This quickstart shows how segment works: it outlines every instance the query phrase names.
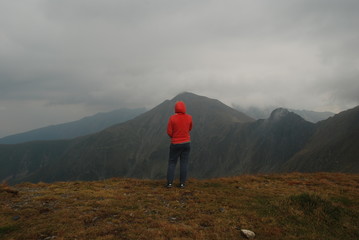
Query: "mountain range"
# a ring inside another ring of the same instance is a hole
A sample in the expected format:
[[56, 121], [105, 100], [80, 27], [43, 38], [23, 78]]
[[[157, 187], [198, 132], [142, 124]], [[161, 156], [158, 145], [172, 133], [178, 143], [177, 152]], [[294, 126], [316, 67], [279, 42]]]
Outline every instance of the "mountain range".
[[341, 113], [315, 124], [307, 121], [298, 115], [285, 109], [280, 108], [273, 111], [268, 119], [256, 120], [214, 99], [189, 93], [182, 93], [170, 100], [165, 101], [154, 108], [130, 120], [105, 129], [97, 133], [68, 140], [40, 141], [9, 145], [0, 145], [0, 180], [12, 183], [27, 181], [35, 182], [42, 181], [46, 182], [76, 180], [95, 180], [113, 177], [126, 177], [160, 179], [165, 177], [167, 164], [169, 141], [166, 131], [167, 120], [174, 111], [173, 107], [176, 101], [182, 100], [186, 103], [188, 113], [193, 116], [194, 125], [192, 133], [192, 150], [190, 159], [189, 176], [197, 178], [208, 178], [256, 173], [290, 172], [295, 171], [308, 172], [319, 171], [359, 173], [359, 127], [357, 123], [359, 119], [359, 106]]
[[116, 124], [124, 122], [133, 118], [145, 112], [147, 110], [144, 108], [130, 109], [124, 108], [109, 112], [99, 113], [92, 116], [86, 117], [79, 120], [67, 123], [49, 126], [29, 131], [0, 138], [0, 144], [14, 144], [32, 141], [43, 140], [50, 140], [69, 139], [90, 134], [98, 132], [106, 128]]
[[[15, 144], [40, 140], [54, 140], [69, 139], [95, 133], [105, 129], [113, 125], [121, 123], [130, 120], [146, 111], [146, 108], [129, 109], [124, 108], [111, 111], [112, 112], [104, 112], [96, 114], [92, 116], [85, 117], [79, 120], [61, 124], [48, 126], [0, 138], [0, 144]], [[246, 108], [235, 105], [233, 108], [255, 119], [269, 119], [270, 113], [279, 107], [268, 107], [264, 108], [256, 107], [248, 107]], [[319, 112], [304, 110], [287, 109], [297, 114], [306, 120], [315, 123], [329, 118], [335, 114], [331, 112]]]

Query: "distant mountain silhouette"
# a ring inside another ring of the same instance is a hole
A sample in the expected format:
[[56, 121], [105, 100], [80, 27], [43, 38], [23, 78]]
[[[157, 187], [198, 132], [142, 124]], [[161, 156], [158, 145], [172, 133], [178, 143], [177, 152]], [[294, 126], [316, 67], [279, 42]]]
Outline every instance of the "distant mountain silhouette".
[[[332, 123], [332, 118], [315, 124], [306, 121], [299, 116], [285, 109], [276, 109], [268, 119], [256, 121], [241, 112], [229, 107], [217, 100], [189, 93], [182, 93], [171, 100], [167, 100], [145, 113], [131, 120], [111, 127], [97, 133], [70, 140], [36, 142], [13, 145], [0, 145], [0, 180], [6, 180], [10, 183], [29, 181], [35, 182], [40, 181], [95, 180], [113, 177], [125, 177], [148, 178], [156, 179], [165, 177], [168, 157], [169, 138], [166, 134], [166, 129], [168, 118], [174, 111], [175, 101], [182, 100], [186, 103], [188, 112], [193, 116], [192, 149], [190, 160], [190, 176], [198, 178], [208, 178], [237, 175], [247, 173], [265, 173], [298, 170], [298, 164], [295, 159], [302, 161], [298, 154], [311, 146], [310, 142], [320, 141], [324, 142], [328, 139], [322, 139], [320, 132], [332, 131], [336, 123]], [[358, 132], [341, 131], [347, 129], [351, 129], [351, 125], [359, 120], [355, 111], [348, 111], [337, 115], [334, 119], [339, 119], [343, 126], [337, 129], [338, 133], [330, 136], [337, 139], [333, 144], [339, 144], [347, 139], [359, 138]], [[353, 141], [353, 147], [348, 147], [347, 155], [349, 160], [340, 165], [331, 164], [338, 159], [330, 158], [326, 164], [319, 161], [315, 171], [348, 171], [347, 163], [352, 163], [357, 153], [353, 148], [358, 147], [358, 142]], [[344, 147], [333, 148], [332, 156], [340, 156], [339, 151], [345, 151]], [[312, 165], [306, 165], [299, 171], [308, 171], [312, 169]]]
[[26, 142], [30, 141], [43, 140], [48, 140], [69, 139], [90, 134], [100, 131], [115, 124], [121, 123], [131, 119], [145, 112], [146, 108], [130, 109], [125, 108], [103, 113], [99, 113], [95, 115], [83, 118], [77, 121], [55, 125], [50, 126], [37, 129], [13, 135], [8, 136], [0, 139], [0, 144], [14, 144]]
[[[319, 112], [307, 110], [287, 109], [290, 111], [300, 116], [307, 121], [314, 123], [316, 123], [320, 121], [328, 119], [330, 117], [335, 115], [335, 113], [329, 112]], [[267, 119], [270, 115], [272, 111], [278, 108], [279, 107], [268, 107], [264, 108], [254, 107], [250, 107], [246, 108], [238, 106], [234, 106], [234, 108], [254, 118], [255, 119]]]

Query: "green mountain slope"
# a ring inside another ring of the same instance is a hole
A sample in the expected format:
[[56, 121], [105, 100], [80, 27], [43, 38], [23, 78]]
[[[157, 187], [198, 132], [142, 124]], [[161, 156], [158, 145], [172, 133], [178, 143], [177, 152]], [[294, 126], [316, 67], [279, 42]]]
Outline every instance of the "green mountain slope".
[[320, 171], [337, 171], [358, 173], [359, 171], [359, 105], [358, 107], [345, 111], [332, 117], [326, 121], [320, 122], [315, 133], [302, 150], [297, 153], [292, 159], [286, 163], [282, 170], [289, 171], [313, 172]]

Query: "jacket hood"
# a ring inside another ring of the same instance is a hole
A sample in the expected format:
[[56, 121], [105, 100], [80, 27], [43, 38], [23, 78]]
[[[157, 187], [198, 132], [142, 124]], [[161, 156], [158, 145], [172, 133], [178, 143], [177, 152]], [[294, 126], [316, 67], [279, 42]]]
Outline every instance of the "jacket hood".
[[175, 108], [175, 113], [186, 113], [186, 106], [184, 102], [182, 101], [178, 101], [177, 103], [176, 101]]

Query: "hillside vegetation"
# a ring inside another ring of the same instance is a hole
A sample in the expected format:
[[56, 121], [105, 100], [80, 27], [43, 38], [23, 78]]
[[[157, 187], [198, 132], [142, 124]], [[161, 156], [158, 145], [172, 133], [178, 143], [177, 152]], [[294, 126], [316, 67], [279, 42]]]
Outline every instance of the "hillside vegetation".
[[2, 185], [0, 189], [0, 239], [57, 239], [206, 239], [243, 239], [239, 229], [248, 229], [256, 232], [256, 239], [328, 239], [359, 240], [359, 174], [317, 173], [313, 174], [293, 173], [292, 174], [246, 175], [238, 177], [203, 180], [191, 179], [185, 189], [174, 188], [166, 190], [164, 180], [142, 180], [117, 178], [93, 182], [59, 182], [50, 184], [40, 183], [36, 184], [24, 183], [9, 187]]

